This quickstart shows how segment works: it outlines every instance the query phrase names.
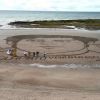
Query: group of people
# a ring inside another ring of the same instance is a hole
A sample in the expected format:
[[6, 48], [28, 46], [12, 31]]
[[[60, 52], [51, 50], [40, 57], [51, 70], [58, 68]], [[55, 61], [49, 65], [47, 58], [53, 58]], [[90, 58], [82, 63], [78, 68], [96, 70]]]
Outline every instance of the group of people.
[[38, 58], [40, 57], [40, 59], [45, 58], [46, 59], [47, 54], [45, 53], [41, 53], [37, 51], [35, 52], [30, 52], [24, 51], [23, 53], [25, 57]]
[[[39, 59], [45, 58], [46, 60], [47, 54], [46, 53], [42, 53], [38, 52], [39, 51], [33, 52], [23, 51], [23, 53], [24, 57], [29, 58], [41, 58]], [[13, 57], [17, 57], [17, 53], [16, 48], [12, 48], [14, 49], [7, 49], [7, 53], [6, 51], [7, 55], [9, 55]]]
[[17, 53], [16, 48], [12, 48], [14, 49], [7, 49], [7, 53], [6, 51], [7, 55], [12, 55], [10, 56], [16, 57], [17, 56], [16, 53], [16, 51]]

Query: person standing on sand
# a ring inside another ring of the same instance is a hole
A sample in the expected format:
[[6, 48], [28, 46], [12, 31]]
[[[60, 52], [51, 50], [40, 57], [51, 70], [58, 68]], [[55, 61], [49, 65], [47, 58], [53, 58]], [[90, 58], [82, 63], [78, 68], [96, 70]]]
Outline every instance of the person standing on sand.
[[40, 53], [37, 51], [35, 54], [36, 60], [38, 58]]
[[29, 56], [28, 55], [28, 52], [26, 51], [23, 52], [25, 57]]
[[11, 55], [12, 54], [12, 50], [10, 49], [8, 49], [6, 53], [8, 54], [6, 55]]
[[15, 47], [12, 51], [12, 56], [15, 57], [18, 55], [16, 53], [17, 51]]
[[8, 49], [6, 53], [8, 53], [6, 54], [11, 56], [11, 59], [15, 58], [16, 57], [17, 57], [16, 51], [17, 53], [16, 48], [12, 48], [14, 49]]
[[33, 52], [33, 57], [32, 55], [33, 59], [36, 55], [35, 52]]
[[36, 55], [36, 57], [39, 57], [39, 52], [37, 50]]
[[44, 61], [47, 57], [47, 53], [44, 52], [41, 58], [42, 59], [43, 57]]
[[44, 56], [43, 56], [46, 60], [47, 57], [47, 53], [44, 52]]

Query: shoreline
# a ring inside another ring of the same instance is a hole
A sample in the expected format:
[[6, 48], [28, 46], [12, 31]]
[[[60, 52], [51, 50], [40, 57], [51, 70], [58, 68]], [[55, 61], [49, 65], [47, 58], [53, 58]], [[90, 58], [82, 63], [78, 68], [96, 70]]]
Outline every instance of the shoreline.
[[92, 30], [100, 30], [100, 19], [79, 19], [81, 20], [77, 19], [79, 20], [46, 20], [32, 21], [21, 21], [9, 22], [8, 25], [15, 26], [17, 28], [22, 28], [20, 27], [25, 28], [54, 28], [69, 29], [77, 29]]
[[78, 19], [74, 20], [44, 20], [30, 21], [25, 20], [27, 21], [12, 21], [7, 23], [3, 25], [0, 25], [0, 29], [31, 29], [38, 28], [36, 29], [41, 28], [52, 28], [50, 29], [54, 28], [59, 29], [65, 29], [76, 30], [80, 30], [95, 31], [100, 31], [100, 19]]

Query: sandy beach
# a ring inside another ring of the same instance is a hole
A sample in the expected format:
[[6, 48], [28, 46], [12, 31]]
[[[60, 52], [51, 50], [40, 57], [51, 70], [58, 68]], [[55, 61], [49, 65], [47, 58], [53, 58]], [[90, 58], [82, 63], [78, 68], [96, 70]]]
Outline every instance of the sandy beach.
[[[72, 30], [56, 29], [43, 29], [23, 30], [19, 29], [21, 30], [1, 30], [1, 37], [0, 41], [1, 49], [0, 55], [2, 55], [0, 59], [1, 59], [1, 62], [14, 63], [33, 63], [52, 64], [99, 64], [100, 62], [100, 46], [99, 35], [99, 31], [95, 32], [96, 31], [85, 31], [79, 30], [81, 31], [76, 30]], [[16, 57], [13, 57], [6, 54], [6, 52], [8, 48], [12, 48], [16, 49]], [[28, 59], [24, 57], [24, 56], [23, 52], [25, 51], [30, 52], [30, 56]], [[33, 57], [32, 54], [33, 52], [37, 52], [37, 51], [40, 53], [38, 57]], [[46, 57], [44, 59], [43, 54], [46, 53]]]
[[[100, 66], [100, 32], [98, 31], [75, 30], [58, 29], [52, 28], [54, 29], [14, 29], [0, 30], [0, 100], [48, 100], [46, 99], [55, 100], [100, 100]], [[16, 50], [16, 56], [8, 55], [6, 53], [9, 48], [17, 49]], [[37, 57], [33, 57], [32, 53], [38, 51], [39, 51], [39, 56]], [[23, 53], [25, 51], [30, 52], [30, 56], [26, 57], [25, 57]], [[44, 57], [44, 53], [46, 53], [46, 57]], [[79, 64], [82, 67], [78, 67]], [[68, 65], [72, 67], [70, 67], [66, 66]]]
[[48, 100], [46, 99], [55, 100], [95, 100], [99, 100], [100, 98], [100, 69], [93, 69], [83, 68], [73, 69], [67, 68], [69, 69], [63, 68], [41, 68], [17, 65], [11, 64], [6, 65], [2, 64], [4, 65], [0, 65], [0, 99], [3, 100], [43, 100]]

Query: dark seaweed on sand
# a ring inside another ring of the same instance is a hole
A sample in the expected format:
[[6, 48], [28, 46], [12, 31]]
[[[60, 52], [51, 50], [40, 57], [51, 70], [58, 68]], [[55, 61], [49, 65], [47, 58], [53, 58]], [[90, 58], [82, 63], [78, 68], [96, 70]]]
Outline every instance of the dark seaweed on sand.
[[74, 29], [71, 27], [67, 27], [70, 26], [75, 26], [77, 28], [82, 28], [90, 30], [100, 30], [100, 19], [82, 19], [84, 20], [80, 19], [82, 20], [50, 20], [36, 21], [20, 21], [10, 22], [9, 25], [13, 25], [17, 27], [32, 28], [66, 28], [64, 29], [68, 28], [67, 29], [69, 28]]

